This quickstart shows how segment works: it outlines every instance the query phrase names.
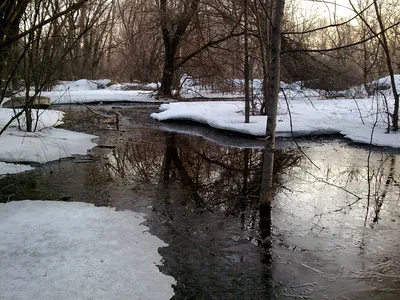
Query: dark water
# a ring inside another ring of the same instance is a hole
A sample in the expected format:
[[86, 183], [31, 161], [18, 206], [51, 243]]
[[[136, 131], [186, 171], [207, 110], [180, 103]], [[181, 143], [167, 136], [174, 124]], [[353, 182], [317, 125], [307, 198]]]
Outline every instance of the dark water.
[[[209, 139], [220, 139], [223, 145], [200, 137], [174, 133], [126, 118], [123, 132], [109, 131], [100, 138], [98, 147], [93, 150], [93, 156], [62, 160], [44, 165], [33, 172], [10, 176], [0, 179], [0, 202], [22, 199], [43, 199], [67, 201], [83, 201], [146, 213], [151, 231], [170, 245], [159, 250], [165, 261], [160, 270], [172, 276], [179, 282], [175, 288], [176, 299], [400, 299], [400, 214], [399, 185], [400, 157], [394, 150], [385, 152], [375, 147], [371, 153], [365, 148], [348, 145], [344, 140], [301, 140], [302, 152], [286, 141], [281, 142], [276, 156], [274, 185], [275, 195], [273, 206], [270, 243], [260, 243], [259, 214], [257, 207], [262, 154], [258, 141], [226, 135], [204, 129], [196, 129]], [[180, 131], [189, 130], [194, 125], [184, 125]], [[169, 124], [168, 130], [176, 130], [177, 126]], [[242, 148], [250, 143], [255, 148]]]

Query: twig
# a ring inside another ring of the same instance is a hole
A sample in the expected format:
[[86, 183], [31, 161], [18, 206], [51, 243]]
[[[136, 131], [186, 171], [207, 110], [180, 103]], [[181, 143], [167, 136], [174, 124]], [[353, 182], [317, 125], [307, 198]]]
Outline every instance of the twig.
[[300, 264], [300, 265], [313, 271], [314, 271], [319, 274], [325, 274], [325, 273], [317, 269], [311, 267], [303, 263]]
[[100, 116], [104, 118], [109, 118], [116, 119], [116, 128], [118, 132], [119, 130], [119, 122], [120, 116], [118, 112], [114, 113], [116, 114], [111, 116], [109, 115], [104, 115], [93, 110], [88, 106], [81, 102], [77, 102], [79, 101], [75, 102], [83, 106], [89, 110], [91, 112], [96, 115]]

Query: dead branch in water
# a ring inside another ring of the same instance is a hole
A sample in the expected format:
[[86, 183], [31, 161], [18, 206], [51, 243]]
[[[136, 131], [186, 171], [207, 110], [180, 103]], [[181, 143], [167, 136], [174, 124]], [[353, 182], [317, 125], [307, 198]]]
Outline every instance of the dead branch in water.
[[117, 112], [113, 115], [104, 115], [100, 113], [95, 111], [88, 106], [81, 102], [75, 102], [83, 106], [87, 109], [92, 113], [98, 116], [102, 117], [106, 119], [108, 118], [116, 119], [116, 128], [118, 132], [119, 130], [119, 125], [120, 113]]

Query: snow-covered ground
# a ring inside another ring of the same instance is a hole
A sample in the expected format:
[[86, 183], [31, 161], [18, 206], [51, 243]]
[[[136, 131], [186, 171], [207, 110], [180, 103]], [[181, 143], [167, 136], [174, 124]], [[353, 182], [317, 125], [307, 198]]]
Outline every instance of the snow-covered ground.
[[[400, 147], [400, 135], [394, 133], [386, 134], [387, 120], [383, 105], [379, 100], [368, 98], [364, 99], [349, 99], [321, 100], [311, 101], [306, 99], [298, 100], [291, 100], [289, 106], [291, 114], [291, 119], [285, 100], [280, 99], [277, 128], [277, 136], [287, 137], [292, 135], [297, 136], [302, 136], [318, 134], [341, 134], [355, 142], [370, 143], [372, 134], [372, 144], [380, 146]], [[243, 133], [258, 136], [265, 136], [266, 124], [266, 116], [252, 116], [248, 124], [244, 124], [244, 101], [212, 102], [180, 102], [160, 105], [161, 113], [152, 113], [151, 117], [161, 121], [170, 120], [190, 120], [206, 124], [215, 128]], [[391, 102], [388, 107], [393, 107]]]
[[43, 300], [58, 299], [97, 299], [129, 300], [136, 299], [170, 299], [174, 294], [172, 286], [175, 282], [174, 278], [162, 274], [156, 265], [162, 265], [162, 258], [158, 253], [158, 248], [167, 246], [164, 242], [148, 233], [148, 228], [142, 224], [144, 220], [143, 215], [129, 211], [116, 211], [110, 208], [96, 207], [87, 203], [39, 201], [20, 201], [0, 204], [0, 253], [0, 299], [16, 299], [20, 300], [39, 299]]
[[[17, 164], [21, 162], [28, 163], [34, 162], [43, 163], [78, 154], [85, 155], [89, 149], [93, 148], [96, 144], [92, 140], [98, 137], [92, 135], [55, 128], [53, 127], [62, 123], [63, 112], [52, 110], [33, 110], [34, 125], [38, 115], [37, 132], [27, 132], [18, 130], [18, 122], [15, 120], [11, 125], [0, 137], [0, 175], [22, 172], [32, 169], [30, 166]], [[0, 129], [2, 129], [15, 113], [12, 109], [4, 109], [0, 108]], [[19, 121], [23, 128], [25, 121], [23, 117]]]
[[[94, 80], [81, 79], [76, 81], [61, 81], [49, 91], [41, 91], [40, 96], [48, 97], [53, 104], [70, 104], [98, 102], [123, 102], [158, 103], [163, 102], [153, 97], [154, 92], [157, 88], [157, 84], [129, 84], [131, 83], [115, 84], [109, 85], [110, 79]], [[21, 92], [18, 96], [24, 96], [26, 92]], [[5, 98], [3, 102], [4, 104], [9, 98]], [[35, 94], [32, 90], [31, 95]], [[135, 89], [133, 90], [126, 90], [128, 89]]]
[[19, 173], [27, 171], [34, 169], [34, 168], [28, 165], [24, 165], [15, 163], [10, 163], [0, 162], [0, 177], [1, 175], [10, 174]]
[[[153, 85], [137, 86], [138, 90], [124, 90], [129, 84], [115, 84], [107, 86], [111, 81], [107, 79], [93, 81], [84, 79], [74, 81], [62, 81], [52, 89], [52, 91], [40, 93], [42, 96], [49, 97], [52, 103], [57, 104], [72, 104], [79, 103], [102, 102], [114, 102], [118, 101], [135, 102], [143, 102], [147, 103], [156, 102], [160, 102], [153, 97], [152, 96], [153, 92], [147, 89], [155, 88], [157, 87]], [[139, 87], [145, 87], [145, 90], [140, 90]]]
[[74, 90], [60, 91], [42, 92], [41, 95], [50, 98], [51, 102], [55, 104], [74, 104], [79, 103], [102, 102], [114, 102], [118, 101], [135, 102], [143, 102], [147, 103], [158, 102], [155, 98], [151, 97], [151, 92], [147, 91], [123, 91], [104, 89], [98, 90], [92, 90], [78, 91]]

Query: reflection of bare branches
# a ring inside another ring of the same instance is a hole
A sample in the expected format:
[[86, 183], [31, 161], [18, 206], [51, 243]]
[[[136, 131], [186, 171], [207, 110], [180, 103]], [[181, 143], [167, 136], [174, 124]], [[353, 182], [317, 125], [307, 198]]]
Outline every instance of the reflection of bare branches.
[[[254, 206], [258, 199], [262, 159], [262, 152], [258, 149], [250, 149], [228, 148], [194, 137], [184, 136], [168, 133], [160, 133], [165, 139], [165, 146], [161, 147], [156, 143], [145, 143], [132, 139], [120, 143], [108, 157], [109, 161], [105, 166], [110, 173], [115, 177], [125, 178], [134, 183], [144, 186], [150, 184], [155, 185], [161, 188], [162, 198], [167, 197], [165, 201], [169, 200], [169, 195], [176, 193], [177, 183], [180, 187], [178, 192], [183, 193], [185, 204], [194, 209], [223, 211], [227, 214], [235, 214], [245, 211], [248, 205]], [[301, 157], [295, 150], [277, 150], [275, 158], [274, 189], [284, 188], [285, 181], [288, 177], [284, 176], [286, 171], [300, 162]], [[195, 206], [190, 205], [192, 200]]]
[[357, 198], [356, 202], [352, 203], [354, 204], [358, 202], [358, 201], [362, 199], [360, 196], [347, 189], [343, 187], [323, 179], [312, 173], [307, 170], [303, 169], [304, 172], [316, 179], [317, 182], [320, 182], [331, 186], [341, 190]]
[[395, 157], [393, 154], [391, 157], [390, 164], [390, 168], [383, 190], [380, 195], [376, 200], [375, 203], [376, 207], [375, 208], [375, 215], [373, 219], [373, 223], [377, 223], [379, 219], [379, 216], [384, 200], [386, 197], [389, 187], [393, 180], [394, 175]]
[[159, 147], [154, 147], [153, 144], [138, 142], [131, 139], [115, 148], [109, 158], [109, 162], [104, 166], [115, 176], [123, 178], [128, 177], [138, 183], [157, 183], [157, 179], [160, 173], [160, 169], [162, 160], [162, 149]]
[[120, 113], [116, 112], [115, 113], [114, 115], [104, 115], [100, 113], [95, 111], [88, 106], [81, 102], [76, 102], [79, 104], [83, 106], [87, 109], [93, 114], [97, 116], [99, 116], [105, 119], [115, 119], [116, 125], [116, 130], [119, 131], [119, 125]]
[[340, 173], [339, 175], [347, 175], [346, 183], [347, 181], [347, 183], [355, 181], [359, 181], [360, 175], [361, 175], [360, 171], [357, 167], [353, 166], [349, 166], [347, 170], [345, 171]]
[[[165, 157], [168, 157], [168, 159], [164, 159], [171, 161], [178, 171], [183, 185], [190, 188], [192, 196], [195, 202], [198, 207], [204, 207], [203, 201], [202, 197], [198, 194], [196, 186], [187, 171], [179, 156], [177, 148], [175, 146], [175, 139], [173, 134], [169, 133], [165, 133], [166, 137], [166, 150]], [[164, 170], [163, 179], [166, 180], [169, 176], [169, 172]], [[171, 167], [171, 164], [168, 166]]]
[[370, 159], [371, 161], [372, 146], [373, 138], [378, 119], [379, 106], [378, 101], [376, 101], [377, 105], [377, 111], [376, 118], [373, 124], [370, 137], [370, 144], [369, 142], [370, 147], [368, 152], [367, 163], [368, 186], [367, 205], [366, 212], [364, 221], [364, 225], [365, 227], [368, 219], [371, 195], [371, 180], [373, 175], [370, 174], [371, 170], [371, 164]]

